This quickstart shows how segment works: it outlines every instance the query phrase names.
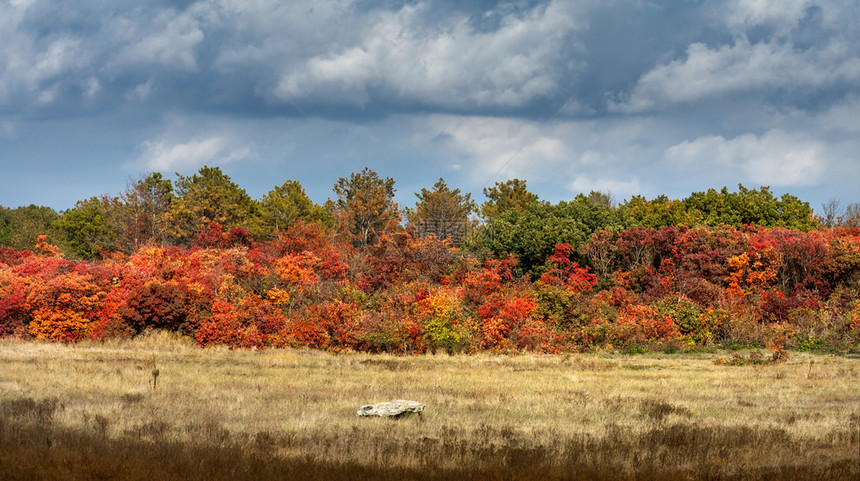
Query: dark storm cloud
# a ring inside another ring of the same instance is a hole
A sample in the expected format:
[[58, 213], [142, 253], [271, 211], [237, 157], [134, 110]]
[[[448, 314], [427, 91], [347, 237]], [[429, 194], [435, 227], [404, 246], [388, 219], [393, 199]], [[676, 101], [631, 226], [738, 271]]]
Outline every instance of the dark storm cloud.
[[[682, 195], [698, 189], [741, 182], [850, 195], [849, 178], [856, 173], [856, 121], [860, 116], [860, 9], [856, 0], [597, 1], [324, 1], [227, 0], [163, 2], [12, 0], [0, 4], [0, 161], [25, 165], [33, 158], [54, 159], [56, 154], [44, 147], [44, 138], [68, 139], [67, 156], [77, 175], [102, 181], [111, 172], [117, 183], [96, 185], [76, 198], [117, 190], [129, 175], [145, 170], [192, 171], [205, 163], [221, 165], [263, 194], [273, 169], [312, 185], [332, 185], [331, 171], [343, 175], [366, 166], [400, 173], [402, 185], [428, 185], [444, 174], [476, 193], [487, 183], [515, 175], [529, 179], [545, 198], [560, 199], [591, 189], [615, 190], [620, 199], [636, 193]], [[36, 190], [11, 179], [6, 192]], [[17, 195], [0, 203], [39, 201]], [[300, 159], [321, 159], [315, 172]], [[24, 178], [38, 178], [21, 167], [14, 171]], [[421, 163], [421, 169], [401, 169], [412, 161]], [[320, 186], [316, 200], [327, 195]]]
[[342, 109], [354, 120], [364, 111], [371, 119], [389, 113], [434, 111], [523, 116], [547, 116], [570, 101], [593, 112], [614, 111], [636, 112], [692, 103], [714, 96], [753, 95], [785, 105], [834, 102], [857, 87], [859, 40], [847, 17], [837, 14], [840, 4], [817, 5], [795, 0], [787, 2], [730, 2], [701, 4], [693, 2], [483, 2], [466, 4], [450, 2], [171, 2], [167, 3], [15, 2], [3, 6], [5, 47], [0, 47], [6, 66], [0, 86], [0, 100], [5, 111], [49, 112], [53, 109], [108, 109], [138, 102], [212, 112], [221, 109], [261, 115], [338, 115]]
[[280, 108], [284, 114], [295, 114], [299, 102], [312, 112], [333, 113], [332, 106], [378, 114], [376, 106], [395, 112], [433, 108], [465, 111], [520, 107], [557, 94], [564, 76], [580, 67], [574, 54], [582, 48], [570, 35], [581, 27], [575, 12], [560, 2], [514, 8], [505, 4], [469, 11], [453, 5], [411, 4], [372, 5], [343, 2], [239, 2], [127, 5], [35, 1], [4, 4], [2, 30], [6, 43], [0, 52], [6, 66], [0, 88], [0, 102], [5, 111], [48, 112], [59, 106], [77, 105], [82, 110], [107, 109], [137, 102], [178, 106], [188, 110], [257, 109], [264, 115]]

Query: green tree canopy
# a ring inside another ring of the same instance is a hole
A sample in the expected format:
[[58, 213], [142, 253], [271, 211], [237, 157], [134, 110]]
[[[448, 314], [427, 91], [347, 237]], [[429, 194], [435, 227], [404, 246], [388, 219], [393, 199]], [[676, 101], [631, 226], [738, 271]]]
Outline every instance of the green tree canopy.
[[323, 221], [329, 217], [324, 208], [315, 204], [307, 195], [304, 189], [298, 181], [288, 180], [281, 185], [269, 191], [259, 202], [259, 214], [263, 229], [268, 232], [285, 229], [295, 221], [299, 219], [312, 222]]
[[239, 227], [255, 233], [257, 229], [255, 216], [257, 208], [253, 199], [217, 167], [204, 166], [191, 177], [178, 174], [175, 184], [175, 196], [165, 216], [172, 237], [181, 243], [190, 243], [202, 226], [208, 222], [215, 222], [227, 229]]
[[495, 218], [510, 210], [523, 211], [532, 206], [538, 203], [538, 196], [528, 191], [526, 181], [519, 179], [512, 179], [502, 183], [498, 182], [492, 187], [483, 189], [484, 194], [488, 199], [485, 203], [481, 205], [481, 216], [485, 219], [490, 219]]
[[711, 189], [705, 192], [695, 192], [683, 200], [668, 199], [664, 194], [650, 201], [640, 196], [635, 196], [621, 206], [636, 224], [651, 228], [658, 228], [669, 226], [728, 225], [738, 227], [742, 225], [754, 225], [766, 227], [782, 227], [807, 231], [816, 228], [817, 221], [809, 204], [789, 194], [785, 194], [779, 198], [774, 197], [769, 187], [761, 187], [756, 190], [739, 185], [738, 192], [730, 192], [726, 186], [719, 190]]
[[118, 250], [122, 232], [116, 213], [120, 202], [118, 198], [105, 195], [78, 201], [73, 208], [63, 212], [61, 217], [54, 224], [63, 235], [63, 247], [71, 251], [73, 256], [85, 259], [95, 259], [99, 257], [100, 250], [111, 251]]
[[761, 187], [757, 190], [739, 185], [738, 192], [729, 192], [725, 186], [719, 191], [710, 188], [707, 192], [695, 192], [682, 201], [689, 215], [701, 217], [703, 223], [709, 225], [729, 225], [733, 226], [752, 225], [767, 227], [782, 227], [806, 231], [815, 229], [817, 225], [813, 211], [807, 202], [800, 201], [797, 197], [787, 194], [775, 199], [769, 187]]
[[635, 224], [650, 228], [659, 228], [672, 225], [677, 226], [691, 226], [702, 221], [688, 213], [682, 201], [675, 199], [669, 199], [666, 195], [661, 195], [650, 201], [639, 195], [633, 197], [625, 203], [621, 207]]
[[576, 249], [589, 238], [592, 233], [602, 230], [620, 231], [632, 225], [625, 213], [619, 209], [611, 207], [602, 202], [594, 202], [594, 198], [579, 194], [575, 199], [569, 202], [562, 201], [555, 205], [544, 203], [535, 203], [522, 210], [511, 209], [490, 220], [480, 235], [481, 245], [498, 255], [512, 254], [519, 260], [521, 269], [533, 276], [537, 276], [548, 258], [553, 252], [556, 244], [569, 243]]
[[59, 214], [50, 207], [31, 205], [12, 209], [0, 206], [0, 246], [21, 250], [34, 250], [39, 235], [48, 235], [50, 239], [54, 237], [53, 223], [59, 218]]

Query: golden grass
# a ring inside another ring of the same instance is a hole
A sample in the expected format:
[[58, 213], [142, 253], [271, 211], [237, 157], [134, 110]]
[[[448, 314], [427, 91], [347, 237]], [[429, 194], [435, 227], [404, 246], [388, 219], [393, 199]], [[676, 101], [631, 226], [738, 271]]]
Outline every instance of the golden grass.
[[[170, 334], [152, 334], [132, 341], [69, 345], [0, 340], [0, 479], [529, 479], [859, 479], [860, 470], [860, 361], [852, 358], [795, 354], [787, 363], [752, 366], [714, 365], [717, 354], [651, 355], [626, 356], [617, 354], [431, 356], [401, 357], [292, 350], [253, 351], [203, 350]], [[424, 416], [397, 421], [355, 418], [359, 405], [394, 399], [413, 399], [427, 404]], [[157, 385], [153, 389], [153, 370], [158, 370]]]

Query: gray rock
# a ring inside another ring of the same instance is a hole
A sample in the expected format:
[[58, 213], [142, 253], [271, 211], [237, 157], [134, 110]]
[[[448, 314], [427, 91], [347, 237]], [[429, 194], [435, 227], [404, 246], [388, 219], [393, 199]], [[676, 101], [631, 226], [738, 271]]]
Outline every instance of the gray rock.
[[421, 415], [426, 405], [414, 401], [404, 400], [395, 400], [393, 401], [361, 406], [355, 414], [359, 417], [381, 417], [398, 418], [415, 414]]

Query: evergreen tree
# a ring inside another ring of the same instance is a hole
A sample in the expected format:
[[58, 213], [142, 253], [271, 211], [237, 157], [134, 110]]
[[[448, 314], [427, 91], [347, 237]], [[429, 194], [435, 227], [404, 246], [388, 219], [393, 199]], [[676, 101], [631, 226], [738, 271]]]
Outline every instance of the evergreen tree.
[[189, 244], [204, 225], [208, 223], [217, 223], [225, 229], [240, 228], [253, 232], [258, 230], [255, 218], [257, 207], [253, 199], [217, 167], [204, 166], [191, 177], [178, 174], [175, 184], [175, 197], [165, 215], [165, 220], [170, 234], [178, 243]]
[[423, 188], [420, 193], [415, 194], [418, 200], [414, 209], [409, 209], [407, 215], [410, 225], [419, 237], [432, 234], [441, 239], [449, 238], [455, 246], [461, 245], [467, 233], [469, 226], [469, 217], [476, 208], [470, 194], [462, 194], [460, 189], [450, 189], [442, 178], [433, 187], [433, 191]]
[[308, 197], [300, 183], [294, 180], [287, 180], [281, 186], [277, 186], [266, 194], [259, 202], [259, 212], [262, 229], [268, 232], [287, 229], [295, 220], [301, 220], [313, 222], [326, 220], [329, 216], [325, 209], [317, 205]]

